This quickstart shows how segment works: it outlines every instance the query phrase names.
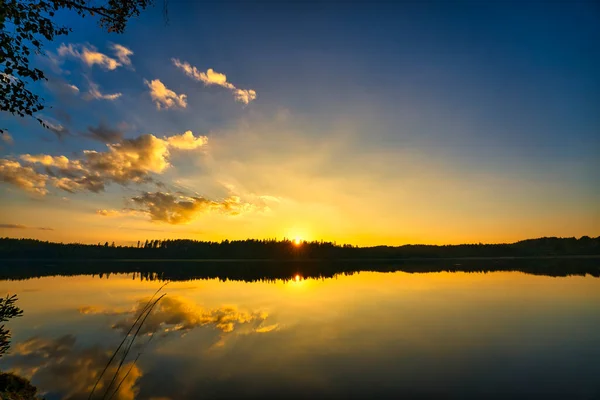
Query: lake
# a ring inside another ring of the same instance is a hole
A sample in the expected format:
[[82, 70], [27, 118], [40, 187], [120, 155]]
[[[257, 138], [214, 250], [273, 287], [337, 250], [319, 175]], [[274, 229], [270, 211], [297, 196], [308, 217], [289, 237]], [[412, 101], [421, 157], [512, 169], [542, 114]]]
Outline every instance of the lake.
[[[169, 282], [155, 297], [165, 294], [146, 317], [110, 391], [116, 399], [294, 399], [298, 398], [481, 399], [600, 399], [600, 279], [588, 274], [569, 276], [535, 275], [517, 271], [473, 272], [364, 272], [306, 279], [300, 272], [285, 279], [269, 279], [249, 282], [225, 279], [183, 279]], [[85, 399], [123, 337], [150, 299], [165, 282], [158, 275], [132, 272], [96, 275], [46, 276], [20, 280], [0, 280], [0, 294], [17, 293], [24, 316], [7, 322], [13, 336], [10, 352], [0, 359], [0, 368], [29, 378], [48, 399]], [[118, 362], [113, 362], [96, 388], [94, 398], [102, 398], [117, 369]]]

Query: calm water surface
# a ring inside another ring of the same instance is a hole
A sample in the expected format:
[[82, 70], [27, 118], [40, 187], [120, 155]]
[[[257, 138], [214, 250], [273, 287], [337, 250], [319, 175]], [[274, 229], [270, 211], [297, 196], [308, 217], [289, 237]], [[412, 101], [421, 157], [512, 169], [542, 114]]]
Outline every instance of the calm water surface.
[[[516, 398], [600, 399], [600, 279], [589, 276], [558, 277], [536, 276], [518, 272], [471, 273], [364, 273], [325, 279], [298, 279], [251, 283], [213, 280], [172, 281], [161, 291], [166, 294], [143, 325], [117, 382], [123, 380], [114, 399], [283, 398], [452, 398], [459, 399]], [[134, 273], [103, 276], [46, 277], [20, 281], [0, 281], [0, 293], [17, 293], [25, 315], [8, 323], [14, 335], [10, 354], [0, 359], [0, 367], [30, 378], [47, 399], [84, 399], [146, 300], [165, 282], [141, 280]], [[99, 399], [117, 367], [113, 365], [98, 388]], [[132, 360], [141, 353], [135, 365]]]

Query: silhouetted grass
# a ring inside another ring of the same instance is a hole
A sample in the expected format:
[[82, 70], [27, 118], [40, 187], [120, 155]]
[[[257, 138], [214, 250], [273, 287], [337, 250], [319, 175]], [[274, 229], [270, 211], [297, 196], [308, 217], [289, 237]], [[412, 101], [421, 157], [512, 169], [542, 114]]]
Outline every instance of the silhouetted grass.
[[[152, 296], [141, 311], [128, 331], [98, 377], [88, 397], [88, 400], [92, 399], [92, 397], [99, 383], [106, 372], [127, 340], [133, 330], [137, 325], [137, 328], [130, 341], [124, 350], [116, 371], [113, 376], [102, 397], [103, 400], [107, 398], [110, 390], [117, 378], [120, 370], [132, 347], [145, 321], [156, 305], [167, 293], [163, 294], [153, 301], [154, 297], [169, 283], [167, 282], [160, 287]], [[121, 385], [137, 361], [142, 352], [140, 352], [135, 359], [126, 375], [125, 375], [109, 398], [112, 398], [118, 391]], [[151, 337], [146, 344], [146, 347], [152, 338]]]

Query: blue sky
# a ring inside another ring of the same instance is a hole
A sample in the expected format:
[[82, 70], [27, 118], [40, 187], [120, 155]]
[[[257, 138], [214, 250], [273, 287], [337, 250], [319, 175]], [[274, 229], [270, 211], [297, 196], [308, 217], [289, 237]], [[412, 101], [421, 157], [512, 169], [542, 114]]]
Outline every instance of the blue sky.
[[[2, 115], [0, 120], [15, 140], [1, 149], [1, 157], [26, 163], [22, 154], [64, 156], [76, 161], [84, 150], [106, 151], [106, 144], [85, 136], [86, 129], [103, 123], [130, 140], [149, 133], [160, 139], [191, 131], [195, 137], [207, 136], [207, 144], [188, 151], [176, 147], [167, 154], [168, 168], [145, 171], [160, 187], [151, 183], [107, 181], [104, 191], [75, 190], [71, 193], [49, 183], [43, 199], [4, 179], [0, 193], [7, 206], [0, 223], [28, 228], [0, 228], [1, 235], [78, 240], [67, 226], [91, 227], [81, 240], [95, 242], [119, 226], [119, 240], [130, 242], [141, 235], [150, 235], [210, 239], [295, 236], [365, 244], [420, 242], [511, 241], [533, 236], [600, 235], [600, 162], [600, 78], [600, 8], [592, 2], [422, 2], [368, 4], [333, 2], [297, 2], [293, 4], [224, 2], [205, 4], [169, 1], [169, 24], [165, 25], [160, 4], [133, 20], [124, 35], [104, 34], [91, 20], [62, 15], [74, 32], [44, 47], [60, 60], [60, 71], [40, 57], [52, 83], [38, 88], [52, 108], [42, 111], [43, 116], [70, 131], [61, 138], [31, 122]], [[130, 63], [110, 70], [72, 56], [57, 56], [62, 43], [75, 49], [89, 48], [117, 60], [112, 45], [119, 44], [131, 50]], [[169, 200], [171, 206], [182, 207], [191, 202], [194, 212], [176, 224], [169, 209], [153, 212], [146, 200], [133, 211], [130, 200], [149, 192], [183, 196]], [[189, 77], [171, 61], [173, 57], [204, 72], [210, 68], [225, 75], [233, 88], [204, 84]], [[186, 105], [158, 109], [145, 82], [157, 79], [178, 95], [185, 95]], [[122, 94], [114, 100], [85, 98], [93, 84], [104, 94]], [[257, 98], [245, 104], [232, 95], [236, 89], [254, 90]], [[235, 215], [222, 209], [230, 198], [238, 199]], [[80, 88], [76, 95], [56, 87], [66, 83]], [[199, 198], [222, 205], [199, 207]], [[38, 230], [40, 217], [52, 231]], [[114, 210], [110, 217], [96, 213], [100, 210]]]

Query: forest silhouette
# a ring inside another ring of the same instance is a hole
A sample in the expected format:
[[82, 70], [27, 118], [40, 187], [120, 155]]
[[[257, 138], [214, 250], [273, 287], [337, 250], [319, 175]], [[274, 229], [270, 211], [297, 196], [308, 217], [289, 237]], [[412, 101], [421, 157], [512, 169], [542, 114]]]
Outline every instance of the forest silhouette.
[[307, 242], [297, 243], [287, 240], [258, 240], [207, 242], [183, 240], [144, 241], [135, 246], [117, 246], [107, 243], [95, 245], [54, 243], [28, 239], [0, 239], [0, 279], [25, 279], [44, 276], [92, 274], [102, 277], [115, 273], [133, 273], [133, 279], [164, 280], [212, 279], [249, 281], [290, 279], [297, 275], [306, 278], [329, 278], [341, 274], [352, 274], [362, 271], [390, 272], [401, 271], [412, 273], [450, 271], [478, 272], [515, 271], [550, 276], [589, 275], [600, 277], [600, 238], [544, 238], [527, 240], [511, 244], [482, 244], [437, 246], [425, 245], [358, 247], [327, 242]]
[[563, 238], [549, 237], [525, 240], [509, 244], [417, 245], [360, 247], [346, 244], [340, 245], [332, 242], [277, 240], [273, 239], [261, 240], [252, 239], [233, 241], [226, 240], [219, 242], [201, 241], [181, 239], [171, 240], [151, 240], [139, 241], [133, 246], [116, 246], [114, 242], [94, 245], [74, 243], [66, 244], [27, 239], [0, 238], [0, 259], [157, 259], [243, 259], [292, 259], [297, 260], [390, 259], [447, 258], [484, 257], [488, 258], [509, 257], [545, 257], [568, 256], [587, 256], [600, 255], [600, 237], [592, 238], [585, 236], [578, 238]]

